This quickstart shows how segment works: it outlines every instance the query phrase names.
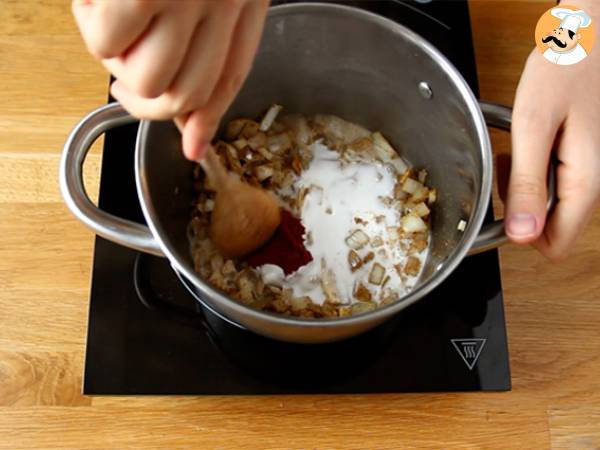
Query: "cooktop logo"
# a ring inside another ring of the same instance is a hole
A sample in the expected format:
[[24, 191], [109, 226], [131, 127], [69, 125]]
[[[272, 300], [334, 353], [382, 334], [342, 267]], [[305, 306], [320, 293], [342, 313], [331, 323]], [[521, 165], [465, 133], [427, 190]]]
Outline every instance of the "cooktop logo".
[[468, 339], [451, 339], [452, 344], [459, 354], [469, 369], [469, 371], [473, 369], [482, 351], [487, 339], [483, 338], [472, 338]]
[[535, 32], [535, 40], [537, 48], [548, 61], [558, 65], [571, 65], [584, 60], [593, 48], [595, 37], [594, 26], [591, 18], [585, 11], [572, 6], [562, 5], [550, 9], [541, 16], [537, 24]]

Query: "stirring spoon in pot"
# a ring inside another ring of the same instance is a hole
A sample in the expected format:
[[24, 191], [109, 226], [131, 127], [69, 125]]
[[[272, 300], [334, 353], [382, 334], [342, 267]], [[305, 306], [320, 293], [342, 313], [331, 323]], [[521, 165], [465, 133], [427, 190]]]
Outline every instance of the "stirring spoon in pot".
[[212, 213], [209, 233], [211, 238], [219, 250], [227, 257], [239, 257], [247, 255], [261, 246], [271, 237], [280, 223], [280, 210], [276, 198], [267, 191], [247, 184], [228, 173], [211, 145], [209, 146], [204, 157], [200, 163], [216, 190], [215, 204]]

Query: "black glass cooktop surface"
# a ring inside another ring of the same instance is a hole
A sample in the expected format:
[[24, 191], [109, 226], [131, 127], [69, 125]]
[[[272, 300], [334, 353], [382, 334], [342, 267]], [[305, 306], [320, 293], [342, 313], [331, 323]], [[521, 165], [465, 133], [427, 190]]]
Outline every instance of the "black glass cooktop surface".
[[[363, 335], [339, 343], [320, 345], [296, 345], [273, 341], [248, 332], [202, 309], [190, 295], [172, 270], [167, 260], [138, 253], [97, 237], [95, 245], [83, 390], [85, 394], [254, 394], [417, 392], [489, 390], [510, 390], [510, 377], [501, 283], [497, 252], [493, 251], [467, 258], [449, 278], [430, 295], [381, 326]], [[459, 69], [476, 94], [478, 92], [467, 5], [466, 1], [356, 1], [344, 3], [365, 8], [403, 23], [436, 45]], [[144, 223], [134, 186], [133, 155], [137, 125], [132, 125], [109, 131], [105, 137], [99, 204], [107, 212]]]

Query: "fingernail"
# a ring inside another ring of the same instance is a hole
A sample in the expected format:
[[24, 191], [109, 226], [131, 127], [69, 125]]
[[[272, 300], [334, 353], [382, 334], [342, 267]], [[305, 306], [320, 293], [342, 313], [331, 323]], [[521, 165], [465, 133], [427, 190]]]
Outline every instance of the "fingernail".
[[509, 234], [515, 236], [526, 237], [535, 234], [537, 228], [537, 224], [536, 219], [532, 214], [526, 213], [516, 213], [511, 215], [508, 221], [507, 226], [507, 230]]

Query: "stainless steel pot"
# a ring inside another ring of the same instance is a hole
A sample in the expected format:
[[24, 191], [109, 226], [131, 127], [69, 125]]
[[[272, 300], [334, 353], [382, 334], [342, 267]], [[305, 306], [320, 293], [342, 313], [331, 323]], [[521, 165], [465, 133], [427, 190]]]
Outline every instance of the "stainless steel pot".
[[[60, 184], [67, 205], [80, 220], [101, 236], [128, 247], [169, 258], [173, 267], [200, 302], [224, 317], [259, 334], [290, 342], [313, 343], [339, 340], [365, 331], [379, 324], [420, 299], [441, 283], [457, 266], [465, 256], [498, 246], [506, 241], [502, 220], [482, 227], [492, 189], [493, 159], [485, 118], [489, 125], [509, 130], [511, 113], [509, 108], [486, 103], [478, 103], [465, 81], [449, 61], [424, 39], [401, 25], [365, 11], [343, 6], [305, 3], [274, 7], [269, 12], [261, 45], [251, 74], [224, 120], [237, 116], [254, 116], [271, 103], [278, 102], [291, 111], [306, 113], [331, 113], [383, 133], [415, 166], [428, 167], [431, 184], [441, 192], [432, 215], [433, 236], [430, 254], [419, 282], [413, 291], [389, 306], [352, 317], [316, 320], [286, 317], [252, 309], [237, 302], [205, 282], [193, 270], [186, 230], [190, 214], [193, 165], [182, 157], [179, 134], [172, 122], [140, 122], [135, 152], [135, 170], [138, 195], [148, 227], [121, 219], [98, 209], [86, 195], [82, 179], [82, 166], [90, 146], [106, 130], [135, 120], [118, 104], [110, 104], [92, 112], [77, 125], [66, 142], [61, 163]], [[457, 230], [457, 225], [462, 218], [468, 223], [464, 232]]]

